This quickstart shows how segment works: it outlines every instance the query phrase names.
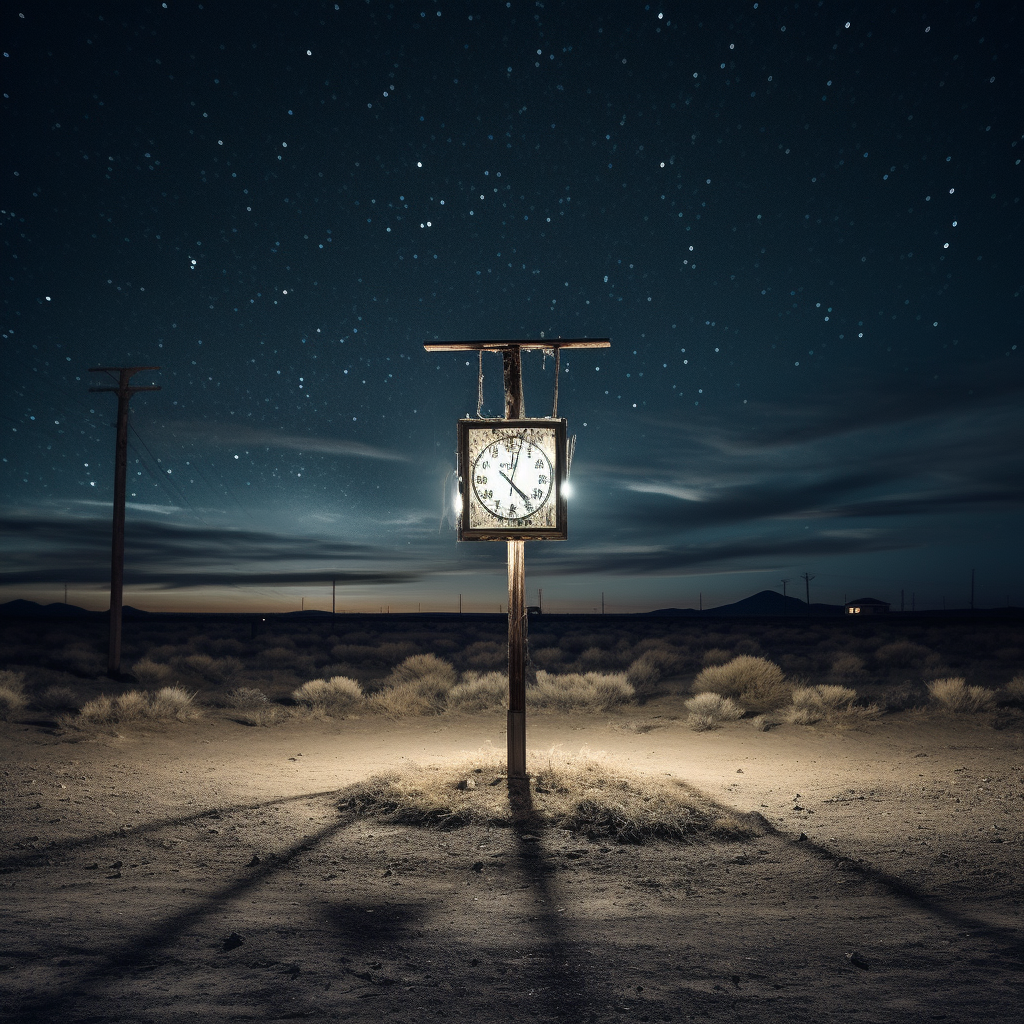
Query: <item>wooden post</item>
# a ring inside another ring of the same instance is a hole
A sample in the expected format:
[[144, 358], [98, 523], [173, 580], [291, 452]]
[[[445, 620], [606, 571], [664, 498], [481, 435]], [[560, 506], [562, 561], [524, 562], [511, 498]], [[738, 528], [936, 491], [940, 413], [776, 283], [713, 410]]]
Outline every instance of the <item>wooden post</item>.
[[[509, 779], [524, 779], [526, 775], [525, 680], [526, 632], [527, 623], [525, 605], [525, 541], [510, 539], [507, 543], [508, 601], [509, 708], [507, 718], [507, 769]], [[511, 347], [503, 351], [503, 367], [506, 419], [521, 419], [525, 416], [520, 347]]]
[[525, 679], [526, 627], [527, 621], [525, 605], [525, 540], [508, 540], [508, 654], [509, 676], [509, 708], [507, 718], [507, 758], [509, 779], [526, 777]]
[[119, 398], [116, 428], [115, 468], [111, 557], [110, 612], [107, 675], [114, 679], [120, 679], [124, 561], [127, 437], [129, 400], [135, 392], [149, 390], [161, 390], [158, 386], [130, 386], [130, 378], [142, 370], [158, 370], [156, 366], [140, 367], [108, 367], [90, 368], [90, 372], [115, 372], [119, 374], [117, 387], [90, 387], [91, 392], [115, 392]]

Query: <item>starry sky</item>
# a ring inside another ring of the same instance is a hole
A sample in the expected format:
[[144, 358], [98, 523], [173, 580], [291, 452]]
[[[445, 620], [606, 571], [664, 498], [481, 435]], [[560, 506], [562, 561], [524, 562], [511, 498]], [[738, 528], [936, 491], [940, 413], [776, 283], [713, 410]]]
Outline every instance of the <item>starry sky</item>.
[[[334, 578], [338, 610], [450, 610], [497, 611], [506, 599], [504, 544], [456, 542], [451, 498], [457, 418], [477, 414], [477, 358], [422, 350], [425, 340], [610, 337], [612, 349], [563, 355], [558, 406], [576, 440], [567, 542], [527, 546], [528, 602], [543, 588], [545, 611], [623, 611], [722, 604], [770, 587], [803, 597], [808, 572], [813, 602], [872, 596], [920, 608], [966, 606], [975, 569], [978, 606], [1024, 604], [1021, 249], [1024, 64], [1020, 4], [993, 0], [906, 5], [859, 2], [449, 2], [168, 3], [11, 5], [3, 12], [3, 347], [6, 393], [0, 414], [0, 599], [30, 598], [106, 608], [116, 401], [89, 366], [160, 365], [132, 381], [162, 387], [131, 399], [125, 603], [154, 610], [329, 609]], [[554, 362], [537, 352], [523, 356], [527, 414], [550, 415]], [[502, 414], [500, 356], [485, 355], [482, 415]]]

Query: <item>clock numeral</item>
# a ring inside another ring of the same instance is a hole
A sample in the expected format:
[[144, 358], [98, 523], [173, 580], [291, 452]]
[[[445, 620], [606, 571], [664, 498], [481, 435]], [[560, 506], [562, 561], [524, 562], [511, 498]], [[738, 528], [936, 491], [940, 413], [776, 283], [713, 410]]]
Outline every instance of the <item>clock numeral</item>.
[[488, 481], [487, 476], [483, 475], [478, 475], [476, 478], [476, 483], [485, 485]]
[[538, 487], [533, 489], [532, 496], [535, 500], [540, 500], [544, 498], [544, 493], [542, 489]]
[[484, 490], [480, 495], [481, 499], [489, 499], [493, 498], [493, 490]]
[[537, 480], [538, 480], [538, 484], [542, 486], [546, 486], [548, 482], [547, 474], [539, 474]]
[[535, 463], [535, 467], [533, 468], [540, 469], [545, 469], [545, 462], [541, 459], [537, 459]]
[[517, 507], [513, 504], [509, 506], [509, 514], [514, 517], [517, 511]]

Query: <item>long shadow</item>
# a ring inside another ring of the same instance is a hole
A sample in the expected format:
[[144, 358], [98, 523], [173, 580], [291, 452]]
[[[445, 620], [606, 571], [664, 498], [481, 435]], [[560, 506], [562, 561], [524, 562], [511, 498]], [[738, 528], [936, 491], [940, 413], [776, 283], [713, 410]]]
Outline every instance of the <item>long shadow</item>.
[[538, 944], [532, 948], [543, 953], [546, 960], [541, 978], [544, 984], [539, 994], [551, 1014], [566, 1021], [580, 1021], [585, 1019], [585, 1013], [596, 1001], [595, 996], [588, 992], [585, 981], [585, 973], [579, 969], [580, 955], [565, 918], [558, 912], [556, 887], [542, 855], [546, 824], [533, 805], [529, 777], [508, 779], [509, 798], [516, 844], [516, 868], [539, 902], [537, 920]]
[[[1015, 929], [996, 925], [948, 906], [938, 897], [905, 880], [874, 866], [862, 866], [854, 858], [823, 846], [808, 838], [796, 838], [773, 825], [762, 815], [756, 813], [744, 815], [749, 818], [756, 818], [766, 834], [781, 841], [793, 852], [833, 863], [838, 866], [842, 864], [865, 879], [873, 880], [888, 890], [891, 895], [912, 905], [916, 908], [963, 929], [970, 929], [972, 934], [1007, 943], [1009, 947], [1008, 951], [1016, 960], [1024, 957], [1019, 946], [1019, 934]], [[711, 800], [724, 811], [737, 813], [735, 809]]]
[[211, 808], [188, 815], [155, 819], [131, 828], [121, 828], [78, 838], [55, 841], [42, 849], [36, 849], [0, 857], [0, 872], [8, 872], [32, 865], [35, 861], [44, 860], [56, 853], [66, 853], [111, 841], [145, 835], [165, 828], [188, 825], [204, 818], [214, 819], [242, 811], [265, 808], [305, 799], [335, 796], [339, 790], [330, 790], [306, 793], [248, 804], [234, 804], [223, 807]]
[[[186, 930], [214, 912], [220, 906], [234, 900], [263, 883], [272, 873], [282, 870], [296, 857], [312, 850], [350, 826], [351, 820], [341, 819], [300, 840], [272, 860], [251, 868], [245, 876], [230, 883], [206, 898], [200, 904], [153, 923], [147, 931], [134, 933], [118, 947], [102, 955], [96, 965], [43, 996], [27, 999], [17, 1010], [17, 1020], [31, 1023], [50, 1024], [67, 1016], [78, 1001], [88, 996], [99, 986], [107, 988], [119, 977], [151, 964], [161, 950], [176, 941]], [[383, 909], [373, 906], [361, 906], [349, 916], [363, 921], [366, 929], [367, 910]], [[388, 912], [379, 916], [388, 920], [388, 928], [394, 927], [394, 912], [388, 907]], [[267, 803], [282, 803], [278, 800]]]

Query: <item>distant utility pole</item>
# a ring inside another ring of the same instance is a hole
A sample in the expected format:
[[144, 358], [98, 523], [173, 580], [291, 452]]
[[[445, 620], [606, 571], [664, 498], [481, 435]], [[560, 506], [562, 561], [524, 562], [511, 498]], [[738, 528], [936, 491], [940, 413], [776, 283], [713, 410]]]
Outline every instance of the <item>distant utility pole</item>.
[[336, 583], [336, 579], [332, 579], [332, 620], [334, 619], [335, 615]]
[[64, 585], [64, 604], [67, 605], [68, 584], [66, 582]]
[[539, 587], [538, 594], [538, 608], [542, 614], [543, 608], [542, 595], [543, 591]]
[[805, 580], [806, 593], [807, 613], [809, 616], [810, 614], [809, 581], [815, 578], [815, 575], [806, 572], [799, 577]]
[[783, 587], [783, 592], [784, 598], [786, 595], [786, 585], [791, 581], [790, 577], [780, 581]]
[[602, 592], [601, 597], [601, 614], [604, 615], [605, 613], [605, 594], [606, 593]]
[[460, 592], [459, 599], [459, 613], [461, 616], [462, 612], [462, 595]]
[[125, 511], [128, 412], [130, 399], [136, 392], [161, 390], [159, 386], [130, 386], [130, 377], [145, 370], [160, 370], [159, 366], [139, 366], [135, 367], [90, 367], [89, 372], [118, 373], [118, 385], [114, 387], [91, 387], [89, 392], [112, 392], [118, 395], [118, 406], [116, 430], [115, 469], [111, 558], [110, 615], [107, 675], [119, 680], [121, 654]]

